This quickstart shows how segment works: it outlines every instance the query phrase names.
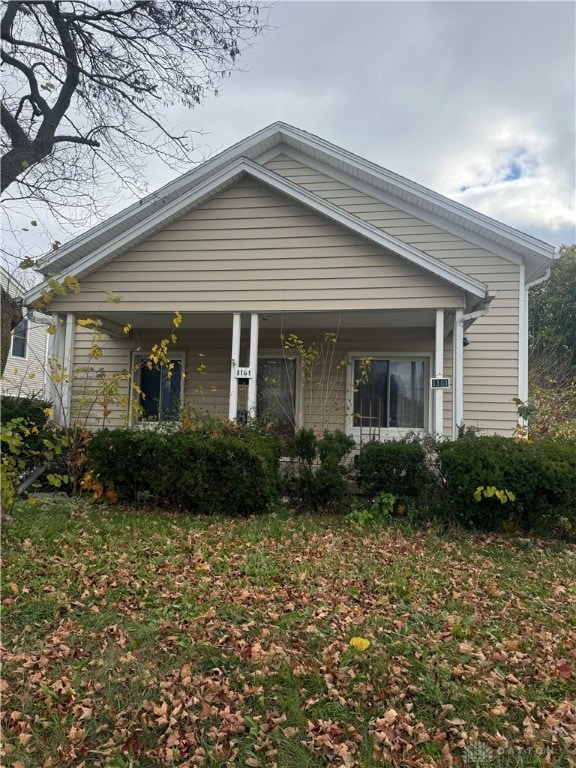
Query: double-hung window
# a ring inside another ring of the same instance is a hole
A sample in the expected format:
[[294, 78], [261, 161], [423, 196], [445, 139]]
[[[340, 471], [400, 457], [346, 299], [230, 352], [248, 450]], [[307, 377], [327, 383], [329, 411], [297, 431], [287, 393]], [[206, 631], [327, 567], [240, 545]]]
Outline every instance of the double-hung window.
[[177, 421], [180, 417], [183, 400], [184, 371], [183, 358], [175, 355], [171, 360], [169, 366], [161, 365], [154, 365], [145, 357], [138, 357], [134, 359], [137, 367], [135, 378], [137, 389], [135, 420], [148, 422]]
[[24, 318], [20, 323], [16, 325], [12, 332], [11, 356], [24, 359], [27, 357], [28, 325], [28, 319]]
[[427, 362], [426, 358], [390, 357], [373, 357], [352, 358], [353, 389], [352, 406], [352, 425], [354, 430], [375, 436], [387, 430], [423, 430], [427, 428], [426, 404], [426, 390], [425, 386]]

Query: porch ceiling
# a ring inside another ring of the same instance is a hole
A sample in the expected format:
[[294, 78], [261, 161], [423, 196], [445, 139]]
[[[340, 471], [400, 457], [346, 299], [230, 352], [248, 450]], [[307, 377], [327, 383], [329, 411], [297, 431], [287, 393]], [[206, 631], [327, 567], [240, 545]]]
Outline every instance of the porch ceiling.
[[[261, 330], [284, 328], [287, 332], [297, 328], [318, 328], [334, 331], [339, 328], [412, 328], [435, 327], [435, 310], [367, 310], [365, 311], [319, 312], [271, 312], [259, 314]], [[128, 323], [136, 330], [168, 329], [172, 327], [173, 313], [163, 312], [123, 312], [117, 310], [99, 313], [99, 317], [116, 325], [123, 326]], [[207, 329], [232, 329], [232, 313], [189, 313], [183, 312], [180, 330]], [[243, 313], [243, 326], [249, 325], [250, 313]]]

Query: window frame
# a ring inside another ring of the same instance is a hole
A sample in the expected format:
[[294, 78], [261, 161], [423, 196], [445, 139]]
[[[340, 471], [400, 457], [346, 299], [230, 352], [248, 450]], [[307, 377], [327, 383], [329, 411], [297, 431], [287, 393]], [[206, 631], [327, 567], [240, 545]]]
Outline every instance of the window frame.
[[[153, 427], [158, 425], [175, 424], [181, 423], [177, 420], [152, 420], [140, 419], [136, 416], [138, 412], [137, 408], [139, 399], [139, 394], [134, 391], [133, 385], [140, 387], [141, 381], [141, 364], [148, 360], [150, 356], [137, 352], [131, 352], [131, 372], [132, 370], [129, 405], [129, 424], [138, 428]], [[181, 401], [184, 402], [186, 378], [186, 355], [185, 350], [173, 349], [169, 356], [170, 362], [181, 362], [181, 381], [180, 385], [181, 395]]]
[[373, 360], [392, 361], [424, 362], [424, 427], [382, 427], [377, 430], [381, 440], [400, 439], [410, 432], [423, 435], [432, 432], [432, 410], [430, 406], [430, 395], [429, 386], [426, 386], [432, 369], [433, 353], [422, 351], [404, 352], [376, 351], [372, 349], [367, 351], [350, 351], [347, 356], [346, 411], [346, 430], [359, 444], [360, 440], [361, 427], [354, 426], [354, 364], [356, 360], [370, 356]]
[[[29, 318], [24, 317], [16, 327], [12, 330], [11, 335], [10, 356], [19, 360], [28, 360], [29, 345], [30, 323]], [[24, 342], [24, 355], [19, 355], [14, 353], [14, 343], [17, 338], [22, 338], [21, 336], [17, 336], [15, 333], [17, 329], [20, 325], [24, 325], [25, 329]]]

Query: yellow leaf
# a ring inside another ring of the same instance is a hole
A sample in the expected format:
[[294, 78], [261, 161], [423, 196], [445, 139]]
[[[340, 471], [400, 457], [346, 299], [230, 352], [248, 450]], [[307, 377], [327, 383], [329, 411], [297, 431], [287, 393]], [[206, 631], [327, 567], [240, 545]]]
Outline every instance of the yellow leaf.
[[370, 641], [365, 638], [359, 636], [355, 636], [349, 641], [349, 645], [359, 651], [364, 651], [368, 649], [370, 645]]
[[129, 323], [128, 323], [124, 326], [123, 331], [125, 334], [129, 334], [131, 332], [132, 328], [131, 324]]
[[64, 284], [67, 290], [72, 293], [76, 295], [80, 293], [81, 289], [80, 290], [80, 285], [78, 281], [75, 277], [71, 276], [66, 276], [64, 279]]
[[174, 314], [173, 324], [177, 329], [180, 325], [182, 320], [182, 316], [180, 312], [176, 311]]
[[57, 331], [57, 327], [53, 325], [54, 326], [49, 326], [47, 329], [47, 333], [51, 335], [55, 335]]

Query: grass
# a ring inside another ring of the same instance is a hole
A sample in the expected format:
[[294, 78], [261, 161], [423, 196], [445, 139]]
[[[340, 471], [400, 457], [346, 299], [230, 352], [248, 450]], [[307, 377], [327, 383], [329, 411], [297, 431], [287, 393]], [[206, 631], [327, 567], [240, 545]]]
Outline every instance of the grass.
[[[247, 520], [195, 518], [159, 513], [98, 508], [56, 497], [21, 510], [3, 533], [2, 621], [4, 653], [3, 689], [4, 765], [16, 768], [122, 768], [172, 766], [276, 766], [284, 768], [327, 766], [487, 766], [498, 768], [573, 767], [576, 748], [576, 547], [493, 536], [440, 535], [383, 528], [358, 533], [338, 518], [271, 516]], [[348, 644], [354, 635], [368, 639], [371, 646], [360, 652]]]

